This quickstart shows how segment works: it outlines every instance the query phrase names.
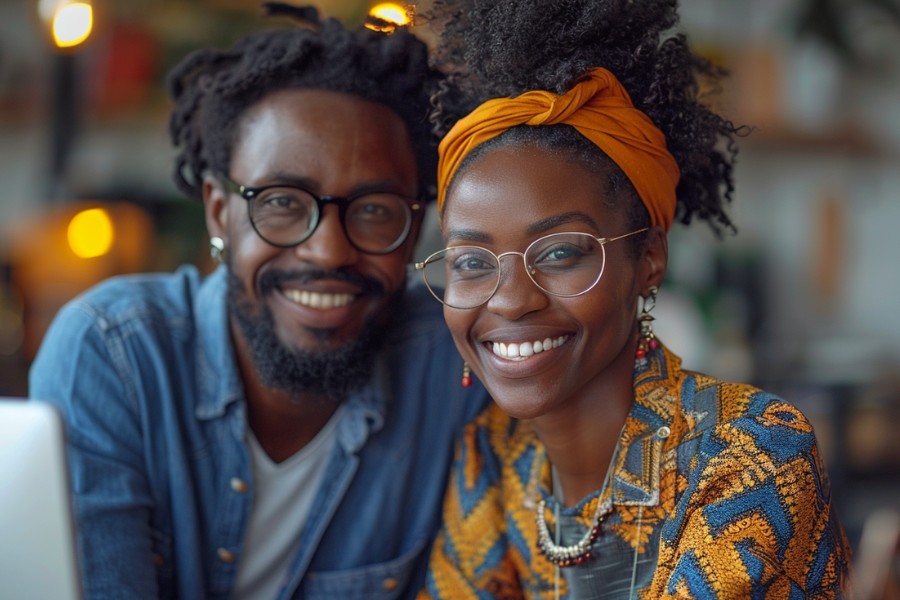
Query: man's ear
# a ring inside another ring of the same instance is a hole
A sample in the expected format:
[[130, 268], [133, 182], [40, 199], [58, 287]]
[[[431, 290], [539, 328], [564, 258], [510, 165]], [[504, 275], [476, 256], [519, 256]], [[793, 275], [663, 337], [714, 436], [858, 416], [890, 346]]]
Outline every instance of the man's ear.
[[647, 239], [640, 262], [638, 276], [638, 293], [642, 296], [647, 296], [651, 287], [660, 287], [664, 278], [667, 269], [668, 253], [667, 235], [663, 229], [658, 226], [652, 226], [647, 235]]
[[202, 190], [206, 224], [209, 235], [222, 237], [227, 240], [229, 205], [229, 196], [221, 182], [211, 175], [207, 174], [203, 178], [203, 185]]

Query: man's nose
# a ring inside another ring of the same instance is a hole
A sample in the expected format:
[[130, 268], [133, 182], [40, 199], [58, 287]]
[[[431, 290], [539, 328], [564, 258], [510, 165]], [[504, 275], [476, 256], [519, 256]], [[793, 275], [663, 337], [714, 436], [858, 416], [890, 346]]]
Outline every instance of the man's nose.
[[306, 240], [295, 247], [295, 254], [303, 260], [315, 264], [324, 269], [334, 269], [347, 266], [356, 263], [359, 258], [359, 252], [350, 241], [341, 220], [339, 206], [330, 205], [324, 207], [317, 226], [312, 235]]

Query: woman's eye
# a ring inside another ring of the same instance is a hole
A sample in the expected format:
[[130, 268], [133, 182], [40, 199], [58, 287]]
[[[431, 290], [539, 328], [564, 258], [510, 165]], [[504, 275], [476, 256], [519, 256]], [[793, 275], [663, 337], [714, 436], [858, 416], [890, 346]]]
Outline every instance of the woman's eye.
[[493, 261], [483, 254], [469, 253], [456, 257], [452, 262], [452, 269], [455, 271], [474, 272], [494, 269]]
[[569, 244], [557, 244], [547, 249], [543, 250], [535, 260], [535, 263], [565, 261], [575, 259], [582, 256], [583, 252], [576, 246]]

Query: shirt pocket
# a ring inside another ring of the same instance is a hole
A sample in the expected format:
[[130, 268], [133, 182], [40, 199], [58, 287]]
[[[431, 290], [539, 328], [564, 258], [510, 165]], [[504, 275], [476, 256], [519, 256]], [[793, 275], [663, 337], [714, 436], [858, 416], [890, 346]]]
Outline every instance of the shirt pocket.
[[390, 561], [352, 569], [330, 572], [310, 572], [305, 579], [302, 597], [311, 600], [329, 600], [362, 598], [374, 600], [392, 600], [403, 597], [414, 597], [418, 589], [409, 589], [416, 576], [417, 567], [424, 569], [425, 561], [424, 553], [427, 541], [423, 539], [415, 544], [413, 548], [397, 558]]

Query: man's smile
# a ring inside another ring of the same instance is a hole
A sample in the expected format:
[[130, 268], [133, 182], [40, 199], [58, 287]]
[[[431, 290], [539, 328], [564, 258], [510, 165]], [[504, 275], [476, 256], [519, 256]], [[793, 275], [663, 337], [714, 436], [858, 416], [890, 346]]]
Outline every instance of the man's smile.
[[292, 302], [305, 307], [324, 310], [342, 307], [352, 303], [356, 297], [354, 294], [344, 293], [327, 293], [304, 290], [290, 289], [285, 289], [281, 291], [285, 297]]

